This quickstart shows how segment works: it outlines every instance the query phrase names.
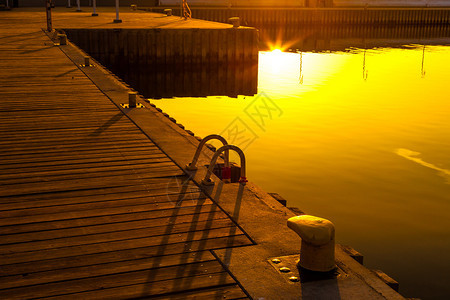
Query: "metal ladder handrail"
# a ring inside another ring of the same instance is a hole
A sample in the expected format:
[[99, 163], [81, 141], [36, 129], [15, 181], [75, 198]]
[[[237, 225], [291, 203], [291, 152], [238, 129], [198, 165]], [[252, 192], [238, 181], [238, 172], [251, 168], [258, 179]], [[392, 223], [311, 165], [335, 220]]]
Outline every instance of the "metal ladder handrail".
[[202, 182], [203, 185], [211, 185], [215, 184], [210, 180], [210, 177], [216, 164], [216, 162], [220, 154], [225, 151], [233, 150], [239, 154], [241, 167], [240, 172], [240, 176], [239, 183], [243, 185], [245, 185], [248, 180], [246, 178], [246, 163], [245, 156], [242, 150], [238, 147], [234, 145], [225, 145], [221, 147], [214, 153], [214, 154], [212, 158], [206, 174]]
[[[197, 170], [197, 169], [196, 165], [202, 149], [206, 142], [212, 139], [216, 139], [222, 142], [223, 145], [228, 145], [228, 142], [222, 136], [215, 134], [211, 134], [202, 139], [199, 144], [192, 160], [188, 165], [186, 165], [185, 169], [189, 171], [193, 171]], [[228, 149], [225, 153], [225, 157], [224, 159], [225, 163], [225, 167], [229, 167], [229, 153]]]

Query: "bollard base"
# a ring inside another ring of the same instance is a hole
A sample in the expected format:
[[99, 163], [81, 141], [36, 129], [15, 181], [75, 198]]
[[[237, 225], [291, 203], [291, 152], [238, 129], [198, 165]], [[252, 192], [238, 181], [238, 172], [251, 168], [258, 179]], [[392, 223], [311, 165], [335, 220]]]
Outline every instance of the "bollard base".
[[92, 16], [98, 16], [98, 13], [92, 13], [91, 17]]
[[120, 19], [114, 19], [113, 22], [116, 23], [122, 23], [122, 20]]
[[290, 255], [288, 256], [284, 256], [274, 257], [268, 260], [269, 264], [287, 281], [292, 282], [299, 282], [301, 283], [317, 281], [335, 279], [343, 279], [349, 276], [343, 269], [338, 267], [326, 272], [317, 272], [308, 270], [298, 266], [299, 256], [297, 255]]

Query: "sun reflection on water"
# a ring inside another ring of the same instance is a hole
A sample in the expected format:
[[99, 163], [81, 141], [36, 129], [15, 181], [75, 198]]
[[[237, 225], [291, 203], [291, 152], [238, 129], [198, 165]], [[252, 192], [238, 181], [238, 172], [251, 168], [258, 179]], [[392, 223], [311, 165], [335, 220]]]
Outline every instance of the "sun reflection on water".
[[[450, 74], [450, 46], [427, 46], [425, 54], [424, 47], [369, 49], [354, 49], [350, 52], [319, 53], [307, 52], [283, 52], [281, 47], [259, 54], [258, 91], [266, 93], [284, 112], [280, 119], [268, 120], [263, 132], [242, 113], [254, 97], [217, 99], [187, 98], [160, 101], [156, 104], [201, 137], [220, 132], [237, 117], [241, 117], [259, 136], [246, 150], [248, 178], [266, 190], [280, 193], [293, 206], [297, 206], [306, 212], [332, 220], [340, 230], [336, 239], [343, 243], [349, 243], [362, 252], [379, 267], [413, 290], [415, 277], [411, 275], [426, 271], [436, 289], [445, 289], [443, 270], [450, 268], [450, 239], [432, 239], [433, 236], [450, 236], [450, 186], [441, 176], [448, 178], [450, 145], [448, 81]], [[443, 259], [430, 254], [447, 253]], [[423, 226], [418, 224], [415, 216], [420, 216]], [[367, 66], [370, 66], [370, 78], [366, 76]], [[439, 267], [445, 259], [445, 268]], [[303, 85], [298, 81], [303, 75]], [[440, 220], [439, 227], [434, 220]]]

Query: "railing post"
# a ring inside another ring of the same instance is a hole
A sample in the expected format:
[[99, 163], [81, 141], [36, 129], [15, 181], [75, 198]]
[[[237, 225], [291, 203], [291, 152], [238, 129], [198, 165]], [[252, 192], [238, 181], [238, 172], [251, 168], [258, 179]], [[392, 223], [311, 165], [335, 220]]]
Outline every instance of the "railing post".
[[96, 0], [93, 0], [93, 11], [92, 16], [98, 16], [98, 14], [96, 12]]
[[46, 0], [46, 8], [47, 24], [47, 31], [50, 32], [52, 31], [52, 27], [51, 10], [51, 0]]
[[116, 23], [121, 23], [122, 21], [123, 20], [119, 19], [119, 0], [115, 0], [116, 14], [116, 20], [115, 18], [113, 22]]
[[80, 1], [81, 0], [77, 0], [77, 11], [76, 9], [77, 12], [81, 12]]

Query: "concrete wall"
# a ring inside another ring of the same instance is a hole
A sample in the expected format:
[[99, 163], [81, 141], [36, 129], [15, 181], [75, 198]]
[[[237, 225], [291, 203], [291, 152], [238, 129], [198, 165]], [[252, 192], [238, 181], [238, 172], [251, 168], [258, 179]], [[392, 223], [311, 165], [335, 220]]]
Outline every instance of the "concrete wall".
[[[389, 8], [353, 8], [349, 9], [343, 8], [323, 8], [315, 9], [293, 8], [272, 8], [260, 9], [242, 8], [220, 9], [203, 9], [194, 7], [192, 10], [193, 17], [218, 22], [227, 22], [228, 18], [233, 17], [240, 17], [242, 25], [257, 27], [261, 25], [281, 25], [285, 26], [294, 24], [315, 25], [354, 25], [356, 26], [363, 25], [446, 25], [450, 24], [450, 9], [430, 8], [405, 8], [401, 9]], [[179, 13], [177, 9], [174, 13]]]
[[258, 39], [257, 30], [250, 28], [226, 29], [64, 29], [69, 39], [105, 66], [131, 84], [147, 97], [156, 98], [164, 97], [185, 96], [227, 95], [234, 97], [238, 95], [254, 95], [257, 91]]

